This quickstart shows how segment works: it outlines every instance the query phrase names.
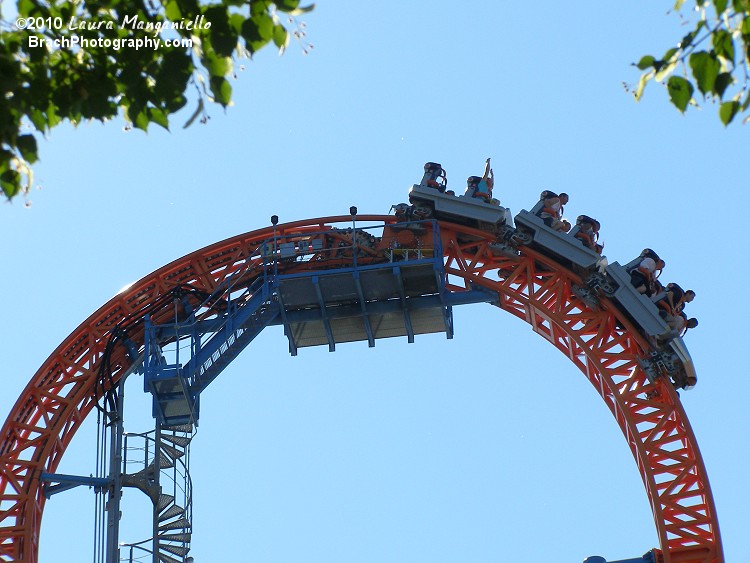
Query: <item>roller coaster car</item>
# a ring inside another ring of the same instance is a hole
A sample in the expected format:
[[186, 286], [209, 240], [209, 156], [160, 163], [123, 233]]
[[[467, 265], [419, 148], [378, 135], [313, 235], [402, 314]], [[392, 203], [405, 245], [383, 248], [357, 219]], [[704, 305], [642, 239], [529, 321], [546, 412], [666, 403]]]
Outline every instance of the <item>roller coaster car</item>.
[[[690, 355], [681, 337], [677, 336], [660, 316], [658, 308], [649, 297], [638, 292], [632, 284], [628, 270], [617, 262], [613, 262], [605, 268], [605, 272], [614, 289], [607, 292], [634, 324], [642, 329], [644, 333], [655, 349], [665, 352], [674, 359], [680, 360], [678, 366], [673, 362], [660, 360], [676, 387], [690, 390], [697, 382], [697, 375]], [[637, 264], [641, 259], [640, 257], [627, 265]]]
[[496, 203], [486, 202], [482, 199], [473, 197], [475, 187], [470, 182], [465, 194], [460, 196], [455, 196], [452, 192], [446, 191], [447, 183], [445, 172], [438, 163], [426, 163], [425, 168], [425, 173], [420, 184], [413, 185], [409, 192], [409, 201], [416, 207], [426, 208], [434, 218], [453, 222], [484, 230], [498, 231], [501, 226], [512, 224], [512, 217], [510, 211]]
[[512, 219], [510, 211], [506, 208], [486, 202], [482, 200], [464, 195], [460, 196], [449, 195], [438, 191], [434, 188], [421, 185], [413, 185], [409, 192], [409, 200], [412, 204], [429, 208], [433, 217], [485, 230], [489, 227], [493, 229], [510, 223]]
[[658, 308], [649, 297], [638, 292], [631, 282], [631, 277], [627, 269], [616, 261], [606, 267], [605, 272], [616, 288], [611, 296], [637, 325], [641, 327], [648, 338], [655, 342], [669, 338], [671, 330], [659, 314]]
[[574, 270], [594, 271], [599, 264], [605, 264], [605, 259], [594, 251], [584, 246], [580, 240], [575, 237], [576, 231], [572, 228], [570, 233], [559, 232], [547, 226], [541, 218], [531, 212], [523, 210], [515, 218], [516, 227], [521, 231], [529, 233], [532, 239], [531, 246], [546, 255], [551, 255], [563, 264]]

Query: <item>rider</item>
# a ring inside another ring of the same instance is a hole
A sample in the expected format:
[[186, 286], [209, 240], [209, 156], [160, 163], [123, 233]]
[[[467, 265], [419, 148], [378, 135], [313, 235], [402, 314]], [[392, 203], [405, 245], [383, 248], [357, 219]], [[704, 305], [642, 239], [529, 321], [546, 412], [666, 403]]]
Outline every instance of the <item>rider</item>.
[[581, 240], [584, 246], [593, 250], [599, 254], [603, 251], [603, 246], [597, 243], [601, 224], [597, 220], [585, 215], [579, 215], [576, 221], [576, 224], [579, 228], [578, 232], [574, 236]]
[[[670, 328], [678, 332], [683, 332], [689, 328], [691, 323], [684, 311], [685, 304], [692, 302], [695, 296], [695, 292], [691, 290], [684, 291], [677, 283], [669, 283], [666, 287], [664, 295], [660, 299], [656, 301], [660, 316], [663, 318]], [[694, 324], [697, 326], [697, 319]]]
[[631, 278], [631, 283], [636, 289], [640, 293], [650, 297], [656, 292], [656, 281], [659, 275], [665, 266], [665, 262], [651, 249], [645, 249], [641, 254], [641, 260], [638, 265], [629, 271]]
[[473, 197], [480, 198], [487, 202], [489, 202], [492, 198], [492, 190], [494, 186], [494, 173], [490, 164], [490, 158], [487, 158], [484, 174], [474, 190]]
[[541, 218], [547, 226], [557, 231], [568, 232], [571, 227], [570, 223], [562, 218], [564, 210], [564, 205], [568, 203], [570, 197], [565, 192], [558, 195], [550, 191], [546, 190], [541, 193], [540, 198], [543, 202], [543, 206], [536, 214]]

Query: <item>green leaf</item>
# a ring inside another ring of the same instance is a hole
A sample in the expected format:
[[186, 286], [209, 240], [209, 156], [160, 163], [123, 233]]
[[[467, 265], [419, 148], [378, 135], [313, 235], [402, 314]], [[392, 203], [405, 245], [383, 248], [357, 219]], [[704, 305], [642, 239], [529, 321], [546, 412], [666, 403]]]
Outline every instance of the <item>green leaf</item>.
[[285, 12], [290, 12], [298, 8], [300, 0], [274, 0], [274, 3], [279, 10]]
[[12, 152], [4, 149], [0, 149], [0, 174], [11, 168], [10, 167], [10, 160], [14, 157]]
[[676, 48], [670, 48], [664, 55], [662, 61], [663, 62], [667, 62], [671, 61], [672, 57], [677, 53], [678, 49]]
[[252, 17], [252, 21], [256, 24], [260, 38], [267, 41], [273, 39], [274, 23], [270, 15], [266, 13], [263, 13]]
[[234, 13], [229, 15], [229, 22], [230, 26], [235, 33], [235, 37], [237, 38], [241, 31], [242, 25], [246, 18], [240, 14]]
[[7, 170], [0, 175], [0, 185], [7, 198], [10, 199], [16, 195], [21, 191], [20, 184], [21, 176], [16, 170]]
[[735, 101], [730, 101], [721, 104], [719, 111], [719, 115], [722, 123], [726, 126], [731, 122], [739, 110], [740, 106], [739, 102]]
[[48, 128], [52, 128], [58, 124], [61, 121], [61, 117], [57, 114], [58, 109], [55, 104], [49, 103], [47, 110], [47, 118]]
[[720, 29], [713, 34], [712, 41], [716, 54], [721, 57], [729, 61], [734, 65], [735, 57], [735, 52], [734, 43], [731, 35], [727, 30]]
[[134, 123], [135, 127], [144, 131], [147, 131], [150, 121], [148, 115], [145, 111], [137, 113]]
[[732, 74], [728, 72], [725, 72], [718, 75], [715, 82], [713, 91], [718, 95], [720, 99], [723, 97], [724, 93], [729, 85], [731, 85], [734, 81]]
[[26, 135], [20, 135], [16, 141], [16, 145], [24, 159], [30, 164], [32, 164], [38, 160], [37, 147], [36, 138], [32, 135], [28, 134]]
[[285, 49], [288, 43], [289, 37], [287, 30], [282, 25], [278, 24], [274, 26], [273, 40], [276, 46], [282, 50]]
[[272, 2], [269, 0], [250, 0], [250, 12], [253, 17], [260, 14], [264, 13], [268, 13], [269, 8]]
[[685, 0], [676, 0], [674, 7], [675, 12], [676, 11], [679, 11]]
[[210, 88], [216, 102], [226, 107], [231, 100], [232, 89], [230, 83], [222, 77], [211, 77], [210, 82]]
[[689, 63], [697, 83], [699, 89], [704, 95], [713, 91], [716, 79], [721, 69], [721, 66], [714, 53], [708, 53], [704, 51], [692, 53], [689, 59]]
[[183, 16], [179, 4], [176, 0], [169, 0], [164, 3], [165, 13], [166, 18], [171, 21], [177, 21], [181, 20]]
[[155, 84], [153, 88], [155, 94], [164, 100], [168, 100], [172, 101], [181, 96], [184, 92], [193, 69], [193, 64], [192, 59], [186, 51], [178, 49], [172, 49], [164, 54], [159, 70], [155, 74]]
[[728, 0], [714, 0], [713, 2], [716, 10], [717, 16], [720, 16], [726, 9], [728, 4]]
[[147, 131], [148, 125], [150, 121], [146, 112], [144, 109], [136, 104], [128, 105], [127, 112], [127, 117], [133, 124], [137, 128]]
[[19, 0], [17, 4], [17, 8], [18, 14], [22, 16], [29, 16], [34, 9], [35, 5], [32, 0]]
[[153, 107], [149, 107], [147, 111], [148, 117], [150, 121], [159, 125], [165, 129], [169, 131], [168, 120], [168, 116], [164, 111], [159, 108]]
[[[266, 44], [273, 38], [274, 28], [273, 20], [266, 13], [245, 21], [242, 26], [241, 35], [245, 39], [248, 50], [252, 53], [256, 52]], [[266, 30], [267, 23], [260, 23], [265, 21], [271, 24]], [[263, 32], [261, 29], [263, 26]]]
[[690, 81], [681, 76], [673, 76], [668, 79], [667, 87], [671, 101], [680, 111], [684, 113], [688, 104], [692, 98], [694, 88]]
[[167, 109], [169, 113], [174, 113], [183, 107], [187, 103], [187, 99], [184, 95], [180, 94], [170, 99], [164, 100], [164, 104]]
[[232, 58], [220, 56], [212, 51], [207, 51], [202, 61], [204, 65], [212, 77], [223, 77], [228, 74], [232, 67]]
[[44, 133], [47, 128], [47, 121], [41, 109], [35, 108], [29, 113], [29, 117], [32, 122], [38, 131]]
[[237, 45], [238, 35], [236, 31], [230, 26], [229, 17], [226, 8], [219, 6], [212, 6], [205, 10], [206, 19], [212, 23], [210, 30], [211, 44], [217, 55], [225, 57], [229, 57]]
[[646, 55], [640, 59], [636, 66], [641, 70], [645, 70], [650, 67], [654, 66], [655, 61], [654, 57], [650, 55]]

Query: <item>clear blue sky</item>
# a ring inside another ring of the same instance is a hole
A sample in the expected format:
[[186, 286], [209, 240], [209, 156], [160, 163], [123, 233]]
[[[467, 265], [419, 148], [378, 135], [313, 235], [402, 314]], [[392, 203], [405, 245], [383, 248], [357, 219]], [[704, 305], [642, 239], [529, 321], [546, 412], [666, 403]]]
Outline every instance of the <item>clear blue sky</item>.
[[[420, 177], [424, 161], [441, 161], [455, 187], [492, 157], [498, 197], [515, 212], [530, 206], [544, 188], [571, 193], [568, 215], [586, 213], [599, 218], [608, 259], [625, 262], [649, 245], [667, 259], [664, 281], [676, 281], [698, 293], [688, 312], [701, 323], [686, 339], [700, 375], [699, 385], [681, 396], [701, 448], [716, 499], [727, 562], [750, 561], [747, 529], [748, 408], [745, 330], [748, 233], [744, 209], [748, 185], [747, 126], [722, 127], [710, 102], [681, 115], [669, 105], [661, 87], [650, 84], [640, 105], [622, 87], [639, 79], [631, 64], [645, 54], [660, 54], [685, 33], [666, 1], [556, 3], [551, 5], [487, 1], [470, 9], [457, 2], [414, 1], [399, 4], [323, 1], [304, 19], [314, 50], [306, 57], [295, 43], [281, 59], [270, 49], [245, 64], [233, 85], [235, 106], [225, 111], [213, 106], [209, 123], [181, 130], [194, 105], [174, 119], [172, 131], [123, 132], [121, 122], [58, 127], [43, 144], [30, 209], [20, 200], [0, 208], [1, 261], [7, 293], [2, 315], [0, 411], [3, 418], [38, 367], [66, 336], [121, 288], [176, 258], [221, 239], [268, 225], [272, 213], [286, 221], [346, 213], [353, 204], [363, 213], [386, 213]], [[198, 563], [245, 560], [263, 562], [488, 561], [575, 562], [595, 553], [611, 560], [639, 556], [657, 544], [646, 494], [627, 445], [605, 405], [577, 369], [517, 319], [484, 305], [456, 309], [456, 339], [423, 335], [411, 346], [404, 339], [343, 345], [332, 355], [325, 349], [305, 349], [292, 359], [280, 328], [266, 330], [203, 395], [201, 425], [191, 451], [195, 492], [192, 554]], [[41, 561], [91, 561], [93, 492], [82, 489], [55, 496], [47, 505], [41, 535]], [[94, 471], [94, 441], [90, 423], [74, 438], [59, 471], [89, 475]], [[138, 541], [151, 520], [148, 505], [141, 493], [126, 490], [122, 540]], [[149, 402], [135, 376], [128, 392], [131, 432], [149, 429]]]

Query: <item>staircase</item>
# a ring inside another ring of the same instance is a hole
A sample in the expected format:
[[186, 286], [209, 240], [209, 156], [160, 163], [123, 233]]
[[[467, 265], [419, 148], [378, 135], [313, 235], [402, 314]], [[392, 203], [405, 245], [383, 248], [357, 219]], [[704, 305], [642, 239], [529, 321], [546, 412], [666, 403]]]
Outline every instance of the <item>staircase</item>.
[[[188, 469], [189, 449], [194, 430], [192, 425], [160, 427], [150, 433], [126, 435], [124, 464], [126, 469], [133, 464], [145, 465], [134, 473], [125, 473], [122, 478], [123, 486], [135, 487], [147, 494], [153, 503], [153, 537], [133, 544], [123, 544], [123, 547], [136, 546], [140, 549], [150, 541], [153, 549], [145, 551], [152, 554], [154, 563], [184, 563], [190, 550], [192, 526], [192, 487]], [[131, 561], [127, 558], [120, 561]]]
[[[228, 304], [227, 311], [218, 317], [207, 321], [196, 321], [194, 317], [187, 322], [168, 325], [146, 325], [146, 350], [144, 362], [144, 388], [153, 395], [153, 415], [163, 427], [197, 423], [199, 412], [199, 395], [253, 339], [280, 314], [280, 307], [271, 290], [269, 282], [261, 278]], [[181, 335], [179, 343], [194, 354], [186, 361], [176, 357], [170, 361], [165, 358], [158, 334]]]
[[199, 392], [206, 388], [252, 341], [265, 328], [279, 315], [281, 309], [266, 285], [262, 290], [257, 292], [245, 303], [239, 305], [227, 315], [224, 329], [216, 333], [189, 362], [189, 371], [194, 375], [195, 387]]

